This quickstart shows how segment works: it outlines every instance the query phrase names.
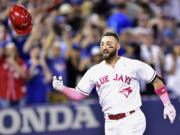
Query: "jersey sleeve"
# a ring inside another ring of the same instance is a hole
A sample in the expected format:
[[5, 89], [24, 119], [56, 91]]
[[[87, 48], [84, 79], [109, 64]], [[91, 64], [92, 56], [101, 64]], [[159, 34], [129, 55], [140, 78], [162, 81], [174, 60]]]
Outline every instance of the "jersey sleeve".
[[85, 95], [89, 95], [95, 85], [95, 82], [93, 80], [93, 74], [92, 69], [89, 69], [80, 80], [77, 86], [76, 87], [77, 90]]
[[136, 60], [135, 64], [137, 69], [136, 70], [137, 75], [138, 79], [143, 80], [148, 83], [151, 83], [154, 79], [156, 76], [156, 71], [149, 65], [143, 62]]

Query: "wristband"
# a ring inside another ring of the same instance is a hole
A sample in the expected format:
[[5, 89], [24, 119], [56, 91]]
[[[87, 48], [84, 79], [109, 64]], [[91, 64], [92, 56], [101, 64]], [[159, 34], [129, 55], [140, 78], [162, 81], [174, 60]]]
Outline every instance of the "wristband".
[[158, 95], [161, 95], [167, 92], [167, 90], [165, 86], [162, 87], [154, 90], [156, 91], [154, 92]]

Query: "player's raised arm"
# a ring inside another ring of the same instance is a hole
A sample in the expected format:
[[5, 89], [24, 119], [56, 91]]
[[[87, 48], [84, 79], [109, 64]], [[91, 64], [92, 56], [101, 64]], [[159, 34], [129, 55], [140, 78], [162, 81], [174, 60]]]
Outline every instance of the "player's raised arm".
[[172, 105], [167, 92], [167, 89], [162, 80], [160, 77], [156, 76], [154, 80], [153, 82], [152, 80], [152, 83], [154, 87], [156, 93], [160, 98], [164, 106], [164, 119], [168, 118], [167, 117], [169, 118], [171, 123], [173, 123], [175, 119], [176, 115], [176, 111], [173, 105]]
[[60, 75], [58, 79], [55, 75], [53, 78], [52, 84], [54, 89], [55, 89], [60, 92], [61, 92], [70, 99], [72, 100], [79, 101], [87, 97], [88, 96], [84, 94], [76, 89], [67, 87], [63, 85], [63, 81], [61, 76]]

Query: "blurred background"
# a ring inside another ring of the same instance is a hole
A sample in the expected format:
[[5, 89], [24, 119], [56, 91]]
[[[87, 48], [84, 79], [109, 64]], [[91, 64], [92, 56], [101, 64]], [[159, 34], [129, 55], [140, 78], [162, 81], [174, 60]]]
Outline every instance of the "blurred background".
[[[98, 104], [98, 98], [95, 89], [87, 99], [79, 103], [70, 101], [63, 95], [53, 90], [51, 82], [54, 75], [63, 77], [64, 84], [70, 87], [75, 87], [78, 81], [89, 68], [102, 60], [99, 50], [99, 44], [102, 34], [108, 31], [113, 31], [119, 34], [121, 48], [119, 51], [119, 55], [143, 61], [149, 64], [156, 70], [159, 75], [163, 77], [172, 101], [177, 109], [177, 118], [174, 125], [169, 124], [168, 121], [162, 120], [163, 107], [159, 99], [154, 93], [152, 86], [141, 82], [141, 92], [143, 103], [143, 110], [147, 117], [147, 124], [146, 135], [157, 135], [161, 134], [168, 135], [180, 135], [180, 50], [180, 0], [18, 0], [0, 0], [0, 134], [14, 134], [18, 135], [25, 134], [51, 134], [74, 135], [78, 134], [97, 135], [104, 135], [103, 115]], [[23, 4], [31, 14], [33, 19], [33, 29], [30, 35], [23, 36], [17, 35], [13, 30], [9, 21], [8, 12], [11, 5], [16, 3]]]

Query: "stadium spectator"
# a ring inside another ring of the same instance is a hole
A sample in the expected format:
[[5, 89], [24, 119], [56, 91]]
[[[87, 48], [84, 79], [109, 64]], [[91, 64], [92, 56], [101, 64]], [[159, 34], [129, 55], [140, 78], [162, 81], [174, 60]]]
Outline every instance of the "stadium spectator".
[[175, 94], [180, 97], [180, 89], [179, 91], [180, 85], [179, 81], [180, 79], [180, 41], [178, 41], [175, 43], [175, 47], [173, 48], [173, 52], [166, 55], [165, 58], [165, 70], [167, 75], [166, 77], [167, 87]]
[[[62, 52], [61, 48], [60, 50], [60, 45], [61, 45], [59, 41], [55, 41], [55, 40], [51, 43], [52, 42], [50, 41], [54, 39], [54, 32], [52, 32], [48, 37], [44, 46], [45, 55], [45, 59], [49, 69], [51, 73], [51, 74], [59, 76], [63, 76], [65, 79], [65, 84], [67, 84], [67, 75], [66, 58], [61, 54]], [[65, 102], [68, 101], [66, 97], [62, 94], [57, 94], [57, 91], [53, 90], [52, 85], [50, 85], [50, 91], [48, 95], [48, 99], [49, 103]]]
[[5, 52], [4, 56], [1, 56], [1, 60], [0, 82], [0, 98], [1, 96], [0, 105], [2, 107], [19, 106], [23, 106], [24, 104], [24, 98], [26, 90], [25, 88], [26, 70], [27, 69], [25, 64], [23, 60], [19, 57], [17, 49], [14, 43], [12, 42], [11, 42], [7, 44], [6, 45], [4, 50]]
[[[163, 54], [161, 49], [157, 44], [156, 46], [153, 42], [153, 34], [151, 30], [147, 29], [144, 34], [144, 41], [142, 45], [140, 47], [141, 50], [140, 51], [141, 60], [142, 60], [146, 63], [147, 63], [157, 71], [157, 75], [158, 74], [162, 76], [163, 75], [162, 72], [163, 72], [162, 65], [164, 64], [163, 61], [164, 63]], [[146, 84], [145, 91], [146, 89], [145, 93], [148, 94], [155, 94], [154, 91], [149, 91], [149, 89], [153, 89], [153, 86], [150, 84]]]
[[28, 79], [26, 84], [27, 90], [26, 101], [27, 105], [29, 105], [41, 103], [47, 103], [48, 97], [48, 92], [49, 88], [48, 84], [51, 80], [51, 74], [43, 58], [41, 58], [41, 49], [39, 45], [35, 45], [31, 47], [30, 52], [30, 58], [28, 62], [27, 61], [28, 73]]
[[110, 15], [107, 21], [107, 26], [117, 33], [120, 34], [123, 29], [127, 28], [132, 27], [133, 23], [129, 16], [128, 16], [126, 12], [127, 12], [126, 6], [126, 2], [124, 1], [120, 3], [119, 3], [115, 6], [118, 6], [113, 9], [112, 10], [113, 13]]

